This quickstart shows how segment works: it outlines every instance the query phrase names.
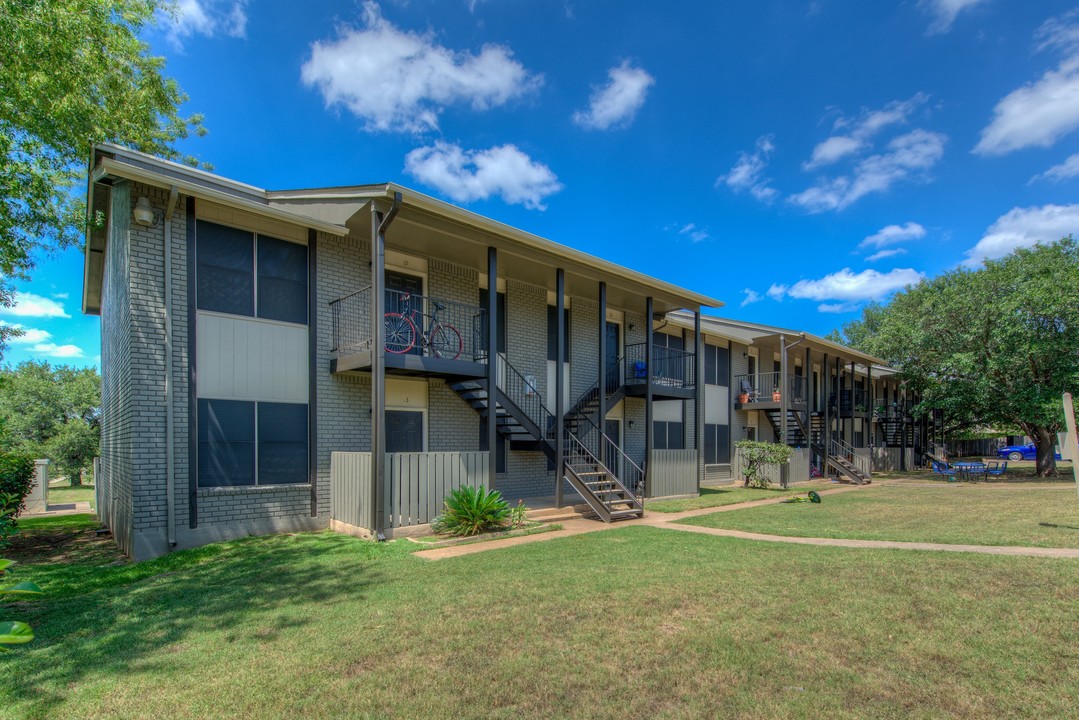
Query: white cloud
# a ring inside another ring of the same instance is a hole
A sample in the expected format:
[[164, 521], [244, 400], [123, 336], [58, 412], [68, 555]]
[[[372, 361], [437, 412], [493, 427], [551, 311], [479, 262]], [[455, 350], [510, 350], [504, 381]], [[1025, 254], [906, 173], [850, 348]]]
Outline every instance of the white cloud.
[[867, 237], [859, 244], [859, 248], [875, 247], [880, 248], [924, 237], [926, 232], [923, 226], [914, 222], [908, 222], [903, 225], [890, 225]]
[[1079, 204], [1061, 206], [1049, 204], [1041, 207], [1014, 208], [994, 222], [975, 246], [966, 252], [967, 257], [962, 264], [971, 268], [979, 266], [983, 260], [1000, 258], [1019, 248], [1028, 247], [1041, 243], [1056, 241], [1067, 235], [1079, 235]]
[[[870, 269], [855, 274], [847, 267], [816, 280], [800, 280], [784, 290], [785, 294], [791, 298], [824, 301], [858, 302], [883, 298], [910, 284], [915, 284], [923, 280], [924, 274], [909, 268], [893, 270], [883, 273]], [[774, 290], [784, 286], [773, 286]], [[772, 289], [768, 293], [772, 297]]]
[[741, 152], [738, 160], [728, 173], [717, 178], [716, 185], [725, 184], [736, 192], [748, 191], [758, 200], [764, 202], [770, 202], [777, 196], [777, 191], [769, 186], [770, 180], [762, 177], [770, 156], [775, 150], [771, 135], [758, 138], [755, 149], [753, 153]]
[[906, 254], [907, 250], [904, 248], [894, 248], [890, 249], [883, 249], [865, 258], [869, 262], [875, 262], [882, 259], [903, 254]]
[[1079, 176], [1079, 152], [1070, 156], [1063, 162], [1050, 168], [1043, 173], [1032, 178], [1030, 182], [1032, 182], [1043, 179], [1057, 181]]
[[80, 358], [84, 356], [82, 349], [72, 344], [60, 345], [53, 343], [39, 343], [30, 348], [31, 352], [53, 358]]
[[536, 162], [511, 143], [483, 150], [464, 150], [459, 146], [439, 141], [432, 146], [418, 148], [410, 152], [405, 159], [405, 171], [459, 203], [485, 199], [498, 194], [509, 204], [521, 204], [530, 209], [547, 209], [542, 200], [563, 188], [555, 175], [546, 165]]
[[996, 104], [992, 120], [982, 131], [974, 153], [986, 155], [1000, 155], [1028, 147], [1049, 147], [1059, 139], [1079, 127], [1079, 23], [1075, 23], [1077, 13], [1073, 11], [1060, 17], [1047, 21], [1036, 34], [1039, 50], [1054, 48], [1063, 51], [1064, 57], [1055, 69], [1046, 71], [1038, 80], [1012, 91]]
[[608, 71], [609, 82], [605, 86], [593, 88], [588, 110], [574, 112], [573, 121], [585, 128], [604, 130], [629, 126], [644, 103], [649, 87], [654, 84], [654, 78], [643, 69], [630, 66], [629, 61], [625, 59], [620, 66], [612, 68]]
[[870, 138], [891, 125], [905, 123], [914, 112], [928, 101], [928, 96], [923, 93], [919, 93], [907, 100], [891, 102], [878, 110], [865, 110], [856, 118], [840, 118], [834, 122], [834, 130], [843, 130], [844, 134], [834, 135], [821, 142], [815, 147], [811, 157], [803, 166], [806, 171], [831, 164], [860, 152], [868, 147]]
[[51, 338], [51, 333], [40, 329], [28, 328], [20, 324], [0, 321], [0, 327], [8, 328], [17, 331], [21, 331], [21, 335], [11, 336], [6, 340], [12, 344], [32, 344], [43, 343]]
[[788, 200], [812, 213], [844, 209], [868, 194], [888, 192], [894, 184], [903, 180], [923, 178], [942, 159], [946, 138], [943, 134], [917, 129], [893, 139], [887, 144], [887, 152], [870, 156], [859, 161], [850, 175], [843, 175], [833, 178], [825, 178], [801, 193], [791, 196]]
[[679, 229], [679, 234], [686, 236], [693, 242], [696, 243], [701, 242], [710, 238], [710, 234], [707, 230], [697, 227], [694, 223], [690, 223]]
[[71, 316], [65, 312], [63, 305], [54, 300], [27, 292], [15, 292], [14, 297], [14, 305], [10, 307], [0, 307], [0, 314], [19, 317], [56, 318], [70, 318]]
[[60, 300], [64, 300], [69, 298], [69, 292], [59, 292], [57, 293], [52, 293], [53, 299]]
[[310, 56], [301, 69], [301, 82], [320, 91], [327, 107], [343, 106], [363, 121], [368, 130], [418, 132], [438, 128], [438, 115], [451, 104], [468, 104], [475, 110], [486, 110], [527, 94], [542, 85], [542, 75], [531, 75], [514, 57], [509, 47], [492, 44], [484, 45], [478, 54], [451, 50], [436, 43], [434, 32], [420, 33], [400, 30], [382, 17], [379, 7], [373, 2], [364, 2], [363, 7], [364, 24], [362, 28], [342, 27], [336, 40], [312, 43]]
[[772, 284], [766, 292], [766, 295], [774, 300], [778, 301], [782, 300], [788, 288], [786, 285], [778, 284]]
[[174, 14], [162, 14], [161, 19], [169, 42], [178, 48], [182, 48], [184, 40], [195, 35], [203, 35], [207, 37], [222, 35], [239, 38], [245, 37], [247, 21], [246, 8], [247, 0], [177, 0]]
[[931, 16], [932, 20], [926, 34], [930, 35], [946, 33], [950, 30], [958, 14], [965, 9], [972, 7], [984, 2], [984, 0], [920, 0], [919, 7], [925, 12]]
[[745, 296], [740, 305], [741, 308], [760, 301], [764, 298], [757, 291], [747, 288], [742, 291]]
[[822, 303], [818, 305], [818, 311], [825, 313], [843, 313], [852, 312], [860, 309], [861, 304], [857, 302], [848, 302], [844, 303]]

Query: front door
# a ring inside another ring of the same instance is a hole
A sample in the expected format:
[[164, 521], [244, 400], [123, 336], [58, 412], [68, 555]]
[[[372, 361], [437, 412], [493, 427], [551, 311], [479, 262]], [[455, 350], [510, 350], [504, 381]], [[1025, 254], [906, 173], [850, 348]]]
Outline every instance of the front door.
[[386, 453], [423, 452], [423, 413], [418, 411], [386, 410]]
[[609, 441], [605, 458], [607, 466], [620, 478], [622, 473], [622, 458], [621, 453], [616, 451], [622, 447], [621, 430], [621, 420], [617, 419], [606, 419], [604, 425], [604, 432]]
[[620, 355], [620, 337], [621, 329], [620, 324], [608, 321], [606, 325], [606, 384], [608, 393], [621, 385], [620, 367], [618, 362]]
[[396, 313], [408, 318], [413, 324], [411, 347], [408, 347], [408, 334], [402, 335], [400, 329], [393, 320], [387, 318], [387, 347], [394, 352], [412, 354], [422, 354], [423, 345], [420, 335], [425, 329], [422, 314], [423, 278], [391, 270], [385, 270], [385, 311], [388, 315]]

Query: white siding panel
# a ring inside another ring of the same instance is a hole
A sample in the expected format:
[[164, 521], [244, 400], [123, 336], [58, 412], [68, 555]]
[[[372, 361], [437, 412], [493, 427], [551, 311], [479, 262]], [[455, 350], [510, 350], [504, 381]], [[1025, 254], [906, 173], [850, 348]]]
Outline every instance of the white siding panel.
[[682, 400], [667, 400], [663, 401], [654, 401], [653, 420], [664, 422], [682, 422], [683, 418], [682, 413]]
[[308, 402], [309, 377], [307, 327], [257, 319], [199, 312], [197, 318], [196, 350], [198, 374], [198, 396], [203, 397], [288, 402]]
[[729, 424], [729, 391], [727, 387], [712, 385], [705, 385], [705, 423], [725, 425]]

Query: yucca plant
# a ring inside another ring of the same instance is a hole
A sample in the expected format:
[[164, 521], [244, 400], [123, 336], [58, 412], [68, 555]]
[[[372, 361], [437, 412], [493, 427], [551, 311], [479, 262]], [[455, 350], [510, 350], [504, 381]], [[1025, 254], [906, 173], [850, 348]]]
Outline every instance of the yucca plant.
[[510, 512], [508, 504], [497, 490], [488, 491], [483, 487], [463, 486], [452, 491], [445, 500], [443, 514], [435, 519], [432, 525], [436, 532], [460, 536], [471, 536], [502, 528], [506, 525]]
[[[4, 645], [23, 644], [29, 642], [35, 638], [30, 626], [20, 621], [1, 621], [0, 626], [0, 652], [7, 652], [8, 648]], [[31, 582], [24, 581], [7, 587], [0, 587], [0, 595], [31, 596], [41, 595], [42, 591], [37, 585]], [[0, 559], [0, 576], [15, 562], [10, 560]]]

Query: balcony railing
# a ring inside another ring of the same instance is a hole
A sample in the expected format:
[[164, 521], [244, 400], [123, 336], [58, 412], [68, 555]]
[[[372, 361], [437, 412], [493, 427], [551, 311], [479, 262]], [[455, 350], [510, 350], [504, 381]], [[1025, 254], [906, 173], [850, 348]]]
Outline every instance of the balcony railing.
[[848, 389], [841, 390], [840, 399], [841, 397], [840, 410], [842, 414], [850, 414], [852, 410], [859, 413], [863, 413], [868, 410], [869, 400], [869, 394], [867, 390], [858, 388]]
[[[386, 353], [415, 355], [452, 360], [480, 361], [486, 358], [486, 312], [483, 308], [394, 290], [385, 290], [385, 349]], [[330, 303], [333, 338], [332, 351], [336, 357], [371, 350], [371, 286]]]
[[[696, 377], [695, 368], [695, 354], [681, 350], [654, 345], [652, 352], [652, 379], [654, 384], [677, 388], [690, 388], [695, 386]], [[648, 372], [645, 343], [626, 345], [624, 359], [626, 384], [639, 384], [647, 382]]]
[[802, 376], [794, 375], [788, 376], [786, 385], [782, 381], [781, 372], [766, 372], [762, 373], [739, 375], [735, 377], [734, 390], [738, 397], [739, 402], [743, 404], [761, 402], [780, 402], [783, 398], [784, 384], [787, 389], [787, 401], [795, 405], [806, 402], [806, 381]]

